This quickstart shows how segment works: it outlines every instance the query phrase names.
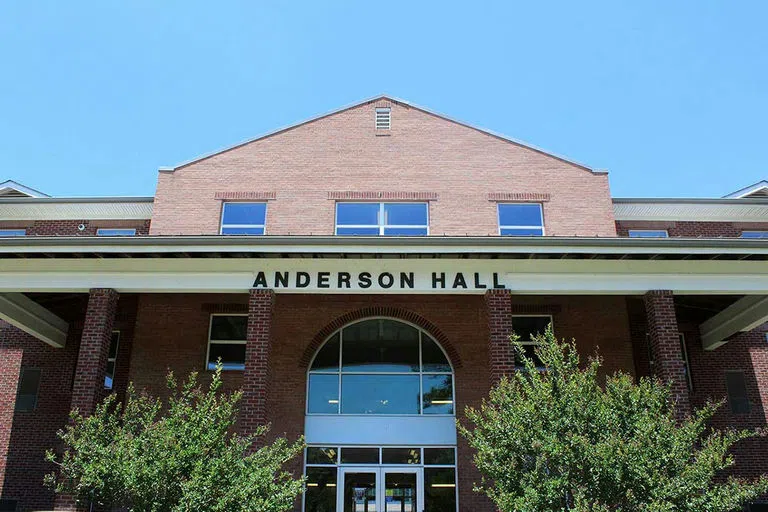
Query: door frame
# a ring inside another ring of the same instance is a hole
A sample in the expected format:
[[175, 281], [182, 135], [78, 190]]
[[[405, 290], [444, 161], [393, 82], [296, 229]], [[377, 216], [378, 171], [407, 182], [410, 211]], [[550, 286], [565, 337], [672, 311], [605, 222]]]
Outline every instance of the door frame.
[[[382, 493], [385, 493], [386, 483], [385, 477], [387, 473], [411, 473], [416, 475], [416, 512], [422, 512], [424, 509], [424, 470], [423, 466], [415, 466], [411, 465], [395, 466], [385, 465], [387, 466], [380, 466], [382, 488], [381, 486]], [[381, 512], [386, 512], [386, 496], [383, 496], [382, 503], [382, 508]]]
[[375, 475], [376, 489], [376, 512], [386, 512], [385, 476], [389, 473], [410, 473], [416, 475], [416, 512], [422, 512], [424, 508], [424, 469], [422, 466], [404, 465], [382, 465], [370, 466], [362, 465], [358, 466], [354, 465], [343, 465], [338, 467], [337, 486], [337, 512], [343, 512], [344, 508], [344, 496], [346, 485], [344, 476], [348, 473], [371, 473]]

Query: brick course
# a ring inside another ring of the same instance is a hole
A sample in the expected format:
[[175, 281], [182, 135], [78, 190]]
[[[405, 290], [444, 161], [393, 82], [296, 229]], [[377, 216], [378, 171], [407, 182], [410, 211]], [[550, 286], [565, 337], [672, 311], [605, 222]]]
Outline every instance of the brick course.
[[735, 222], [680, 221], [616, 221], [616, 229], [619, 237], [628, 237], [630, 229], [647, 230], [667, 230], [669, 237], [704, 238], [737, 238], [741, 236], [741, 232], [747, 230], [768, 230], [768, 223], [750, 222], [739, 223]]
[[273, 312], [275, 295], [272, 290], [258, 289], [253, 289], [249, 291], [248, 312], [247, 339], [245, 362], [245, 370], [243, 374], [243, 396], [241, 406], [240, 427], [244, 434], [253, 434], [259, 426], [267, 425], [267, 387], [270, 380], [270, 354], [272, 342], [272, 334]]

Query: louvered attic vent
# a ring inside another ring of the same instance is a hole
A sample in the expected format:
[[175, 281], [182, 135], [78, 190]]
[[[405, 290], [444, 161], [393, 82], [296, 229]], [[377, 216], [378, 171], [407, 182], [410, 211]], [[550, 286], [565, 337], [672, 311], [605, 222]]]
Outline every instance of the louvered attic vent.
[[376, 108], [375, 114], [375, 118], [376, 130], [389, 130], [391, 126], [391, 108], [387, 107]]

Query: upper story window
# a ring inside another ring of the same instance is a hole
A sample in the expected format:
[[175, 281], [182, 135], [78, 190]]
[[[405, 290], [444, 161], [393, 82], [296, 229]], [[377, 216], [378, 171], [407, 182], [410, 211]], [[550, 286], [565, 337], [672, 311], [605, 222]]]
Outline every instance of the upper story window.
[[225, 202], [223, 205], [220, 234], [245, 235], [262, 235], [265, 233], [266, 209], [266, 203]]
[[136, 228], [98, 228], [97, 231], [97, 236], [132, 236], [136, 235]]
[[20, 228], [22, 229], [0, 229], [0, 237], [8, 237], [25, 236], [26, 234], [26, 229]]
[[667, 238], [669, 233], [665, 230], [655, 230], [631, 229], [628, 231], [629, 237], [642, 238]]
[[428, 334], [409, 324], [392, 319], [378, 318], [361, 321], [348, 325], [331, 336], [317, 353], [310, 368], [307, 407], [307, 414], [406, 415], [433, 414], [454, 415], [453, 372], [445, 353]]
[[336, 204], [336, 235], [373, 235], [396, 236], [419, 236], [428, 234], [428, 208], [427, 203], [362, 203], [340, 202]]
[[498, 203], [499, 234], [507, 236], [544, 236], [544, 231], [542, 205], [538, 203]]
[[768, 231], [754, 230], [750, 231], [742, 231], [741, 236], [741, 238], [768, 238]]
[[391, 108], [387, 107], [381, 107], [375, 109], [375, 124], [376, 130], [389, 130], [391, 127]]
[[208, 350], [206, 362], [208, 370], [214, 370], [220, 361], [224, 370], [245, 370], [245, 357], [247, 337], [247, 326], [248, 318], [247, 314], [232, 315], [212, 314], [210, 320]]

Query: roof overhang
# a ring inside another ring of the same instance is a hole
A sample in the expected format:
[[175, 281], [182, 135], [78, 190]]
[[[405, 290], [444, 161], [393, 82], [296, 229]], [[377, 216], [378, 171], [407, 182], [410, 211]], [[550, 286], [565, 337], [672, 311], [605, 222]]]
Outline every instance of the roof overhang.
[[655, 221], [734, 222], [768, 222], [768, 199], [677, 199], [618, 198], [613, 199], [615, 220], [620, 221], [636, 221], [640, 222]]

